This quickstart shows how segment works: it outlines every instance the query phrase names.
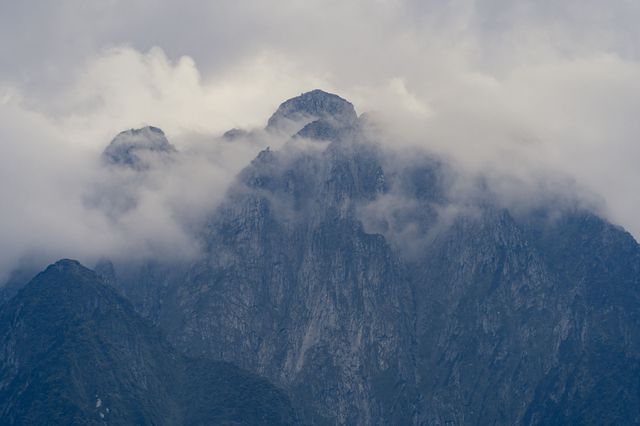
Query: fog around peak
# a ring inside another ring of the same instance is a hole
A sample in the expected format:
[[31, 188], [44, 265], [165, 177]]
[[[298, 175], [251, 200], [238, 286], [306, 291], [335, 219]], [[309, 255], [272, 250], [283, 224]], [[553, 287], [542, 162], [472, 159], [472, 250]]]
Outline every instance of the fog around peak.
[[[262, 130], [283, 101], [318, 88], [350, 101], [358, 112], [375, 118], [375, 140], [393, 152], [428, 151], [436, 154], [470, 177], [482, 175], [496, 197], [511, 208], [527, 208], [543, 197], [574, 198], [629, 230], [637, 239], [640, 235], [640, 195], [634, 186], [640, 179], [637, 111], [640, 101], [639, 5], [626, 1], [567, 1], [561, 3], [493, 0], [455, 1], [294, 2], [269, 0], [250, 6], [230, 1], [155, 2], [150, 0], [97, 2], [69, 0], [59, 2], [29, 1], [0, 5], [0, 190], [2, 219], [0, 229], [0, 276], [25, 255], [41, 256], [50, 261], [63, 257], [95, 259], [105, 256], [152, 255], [182, 253], [187, 257], [198, 249], [186, 228], [197, 227], [220, 201], [236, 175], [267, 145], [278, 150], [286, 140]], [[151, 167], [142, 174], [103, 167], [100, 154], [119, 132], [146, 126], [160, 127], [179, 154], [176, 161]], [[230, 141], [219, 137], [232, 128], [247, 130]], [[462, 197], [474, 188], [461, 185], [457, 192]], [[378, 206], [383, 213], [389, 209], [382, 199]]]

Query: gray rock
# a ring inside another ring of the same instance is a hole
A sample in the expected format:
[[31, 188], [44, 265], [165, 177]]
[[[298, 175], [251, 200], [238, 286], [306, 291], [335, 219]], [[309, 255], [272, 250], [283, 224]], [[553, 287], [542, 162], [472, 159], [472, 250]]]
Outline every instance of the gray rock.
[[265, 380], [229, 364], [184, 357], [168, 344], [161, 333], [135, 313], [132, 306], [94, 273], [73, 260], [61, 260], [50, 266], [22, 289], [0, 312], [0, 416], [3, 425], [47, 424], [126, 425], [192, 425], [215, 424], [254, 425], [292, 425], [298, 423], [286, 395]]
[[[364, 137], [355, 125], [349, 133], [332, 133], [325, 151], [263, 151], [244, 172], [202, 236], [207, 256], [192, 267], [186, 278], [168, 292], [159, 320], [173, 342], [191, 354], [234, 361], [287, 389], [309, 424], [498, 424], [635, 423], [640, 421], [639, 366], [640, 249], [630, 234], [578, 208], [565, 211], [560, 221], [544, 217], [555, 206], [546, 206], [539, 213], [516, 216], [494, 204], [489, 193], [468, 201], [470, 213], [456, 214], [444, 221], [441, 209], [455, 202], [447, 198], [448, 170], [439, 161], [429, 160], [405, 169], [394, 169], [374, 145], [358, 143]], [[315, 91], [284, 103], [269, 122], [274, 127], [282, 117], [314, 116], [339, 117], [345, 125], [352, 122], [351, 104]], [[402, 206], [393, 206], [375, 233], [363, 224], [362, 209], [391, 195], [412, 201]], [[420, 242], [409, 257], [402, 244], [412, 239]], [[312, 136], [336, 128], [312, 125]]]
[[[142, 293], [140, 306], [154, 306], [152, 318], [164, 329], [172, 342], [188, 354], [235, 362], [286, 389], [307, 423], [351, 425], [600, 424], [637, 424], [640, 417], [640, 247], [627, 232], [588, 212], [572, 206], [558, 213], [555, 204], [542, 205], [538, 211], [517, 214], [501, 207], [480, 184], [472, 199], [450, 199], [451, 169], [436, 159], [417, 160], [401, 168], [365, 138], [351, 104], [334, 95], [313, 91], [283, 103], [269, 121], [268, 129], [278, 131], [294, 123], [297, 127], [288, 135], [331, 141], [325, 149], [297, 150], [295, 140], [280, 151], [264, 150], [242, 173], [200, 236], [206, 254], [183, 275], [165, 284], [161, 293]], [[168, 276], [157, 271], [145, 273], [147, 277]]]
[[316, 89], [312, 91], [304, 93], [281, 104], [277, 110], [268, 120], [267, 130], [284, 132], [292, 136], [309, 123], [319, 121], [324, 129], [330, 128], [339, 129], [351, 127], [356, 125], [358, 117], [352, 104], [339, 96]]
[[161, 129], [149, 126], [138, 129], [132, 129], [119, 133], [110, 143], [105, 149], [102, 155], [104, 162], [111, 165], [131, 168], [137, 170], [144, 170], [149, 168], [154, 161], [166, 161], [169, 156], [177, 151], [174, 146], [170, 144]]

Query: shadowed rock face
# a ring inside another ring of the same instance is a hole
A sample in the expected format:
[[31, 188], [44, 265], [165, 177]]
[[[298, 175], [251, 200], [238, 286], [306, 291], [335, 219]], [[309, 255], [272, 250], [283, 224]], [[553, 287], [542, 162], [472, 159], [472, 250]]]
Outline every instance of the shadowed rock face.
[[[245, 368], [263, 374], [287, 390], [310, 424], [499, 424], [632, 423], [640, 421], [640, 295], [640, 248], [628, 233], [587, 212], [570, 208], [552, 221], [544, 211], [517, 217], [493, 204], [488, 194], [466, 212], [444, 218], [441, 212], [448, 204], [446, 169], [434, 160], [401, 169], [392, 167], [374, 145], [358, 142], [363, 136], [355, 125], [350, 133], [339, 133], [325, 150], [288, 152], [263, 151], [243, 173], [202, 236], [207, 254], [168, 295], [158, 318], [174, 343], [189, 353], [239, 362]], [[269, 127], [284, 117], [315, 115], [355, 117], [348, 102], [315, 91], [284, 103], [272, 118]], [[375, 233], [366, 232], [362, 212], [385, 197], [412, 201], [391, 208]], [[402, 248], [418, 240], [409, 257]], [[402, 230], [392, 238], [390, 229]]]
[[106, 148], [102, 154], [103, 160], [108, 164], [140, 170], [148, 169], [153, 161], [162, 160], [166, 160], [170, 154], [177, 152], [174, 146], [169, 143], [164, 133], [159, 128], [148, 126], [138, 129], [132, 129], [119, 133]]
[[41, 424], [56, 425], [81, 424], [111, 424], [124, 425], [137, 424], [176, 425], [223, 424], [268, 425], [294, 424], [295, 420], [286, 395], [265, 381], [228, 364], [186, 358], [175, 351], [153, 327], [135, 313], [130, 304], [102, 282], [95, 273], [70, 260], [62, 260], [43, 271], [1, 310], [0, 317], [0, 416], [3, 425]]

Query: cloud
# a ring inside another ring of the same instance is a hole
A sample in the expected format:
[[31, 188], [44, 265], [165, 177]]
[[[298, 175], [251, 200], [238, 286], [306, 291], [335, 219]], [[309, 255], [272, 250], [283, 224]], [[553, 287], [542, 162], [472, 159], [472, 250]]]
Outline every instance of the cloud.
[[[49, 261], [62, 257], [78, 257], [89, 263], [106, 256], [111, 258], [188, 257], [198, 252], [192, 232], [221, 199], [233, 178], [264, 147], [282, 143], [271, 136], [228, 142], [217, 137], [224, 131], [241, 123], [250, 126], [263, 125], [278, 103], [273, 97], [286, 97], [293, 90], [288, 79], [281, 79], [289, 67], [278, 58], [260, 55], [209, 83], [203, 83], [194, 61], [186, 56], [171, 62], [159, 47], [143, 53], [128, 47], [108, 48], [81, 64], [83, 71], [62, 96], [44, 103], [36, 103], [16, 87], [5, 86], [0, 104], [0, 167], [3, 183], [0, 187], [0, 198], [4, 199], [0, 224], [0, 270], [5, 275], [16, 262], [26, 255]], [[180, 151], [173, 162], [158, 165], [145, 173], [107, 168], [100, 161], [100, 155], [113, 136], [122, 130], [149, 124], [161, 126]], [[311, 78], [304, 85], [315, 83]]]
[[602, 199], [601, 210], [613, 221], [622, 224], [636, 235], [640, 235], [640, 224], [635, 218], [640, 202], [640, 197], [631, 188], [640, 176], [636, 165], [640, 152], [635, 140], [639, 130], [633, 115], [640, 105], [639, 88], [640, 64], [610, 53], [594, 53], [586, 57], [560, 59], [549, 62], [511, 69], [510, 74], [501, 78], [468, 70], [461, 70], [451, 77], [447, 86], [439, 88], [443, 96], [434, 96], [434, 91], [415, 87], [413, 94], [416, 99], [422, 99], [434, 113], [426, 119], [406, 115], [400, 121], [395, 113], [388, 121], [388, 128], [398, 127], [392, 137], [396, 141], [411, 141], [410, 145], [425, 146], [450, 158], [469, 173], [484, 173], [493, 182], [514, 183], [511, 193], [517, 192], [515, 183], [522, 182], [520, 189], [530, 189], [536, 185], [560, 192], [551, 182], [575, 182], [564, 189], [567, 196], [583, 199], [590, 192], [588, 203], [595, 204], [598, 197]]
[[[0, 272], [34, 249], [52, 257], [77, 256], [79, 246], [88, 258], [107, 254], [180, 250], [189, 253], [188, 229], [216, 205], [235, 174], [265, 145], [282, 143], [271, 139], [230, 145], [214, 138], [231, 127], [260, 128], [282, 100], [319, 86], [351, 100], [360, 112], [375, 110], [385, 124], [379, 137], [387, 147], [402, 150], [417, 147], [439, 153], [470, 175], [484, 174], [504, 203], [521, 206], [552, 190], [596, 206], [602, 213], [640, 237], [640, 193], [634, 188], [640, 177], [637, 113], [640, 101], [640, 27], [640, 5], [626, 0], [571, 0], [562, 2], [514, 0], [437, 1], [385, 0], [325, 1], [267, 0], [257, 3], [191, 0], [186, 2], [65, 0], [6, 2], [0, 6], [0, 173], [1, 179]], [[169, 169], [158, 168], [137, 182], [105, 172], [97, 161], [101, 151], [118, 131], [149, 124], [161, 127], [182, 155]], [[114, 222], [104, 212], [86, 207], [86, 194], [104, 187], [131, 194], [138, 206]]]

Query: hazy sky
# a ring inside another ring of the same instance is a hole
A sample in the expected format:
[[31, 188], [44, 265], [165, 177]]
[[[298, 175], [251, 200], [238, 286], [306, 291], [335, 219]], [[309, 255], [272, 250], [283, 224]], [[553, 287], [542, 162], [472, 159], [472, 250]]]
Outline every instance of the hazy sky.
[[206, 147], [207, 155], [192, 155], [199, 166], [177, 167], [171, 178], [152, 176], [130, 190], [141, 200], [137, 211], [115, 224], [85, 207], [82, 196], [107, 178], [99, 169], [96, 156], [118, 131], [150, 123], [163, 128], [172, 142], [183, 152], [231, 127], [261, 127], [281, 101], [316, 87], [335, 92], [352, 101], [359, 112], [377, 110], [389, 125], [389, 144], [423, 146], [448, 156], [470, 171], [490, 171], [509, 193], [512, 179], [544, 187], [552, 175], [575, 180], [577, 190], [603, 201], [603, 213], [640, 238], [640, 193], [635, 186], [640, 180], [640, 119], [640, 2], [631, 0], [447, 1], [340, 0], [182, 1], [116, 0], [38, 1], [0, 2], [0, 272], [34, 248], [55, 257], [77, 257], [78, 246], [91, 255], [174, 244], [184, 248], [178, 206], [213, 206], [232, 177], [260, 147], [240, 148]]

